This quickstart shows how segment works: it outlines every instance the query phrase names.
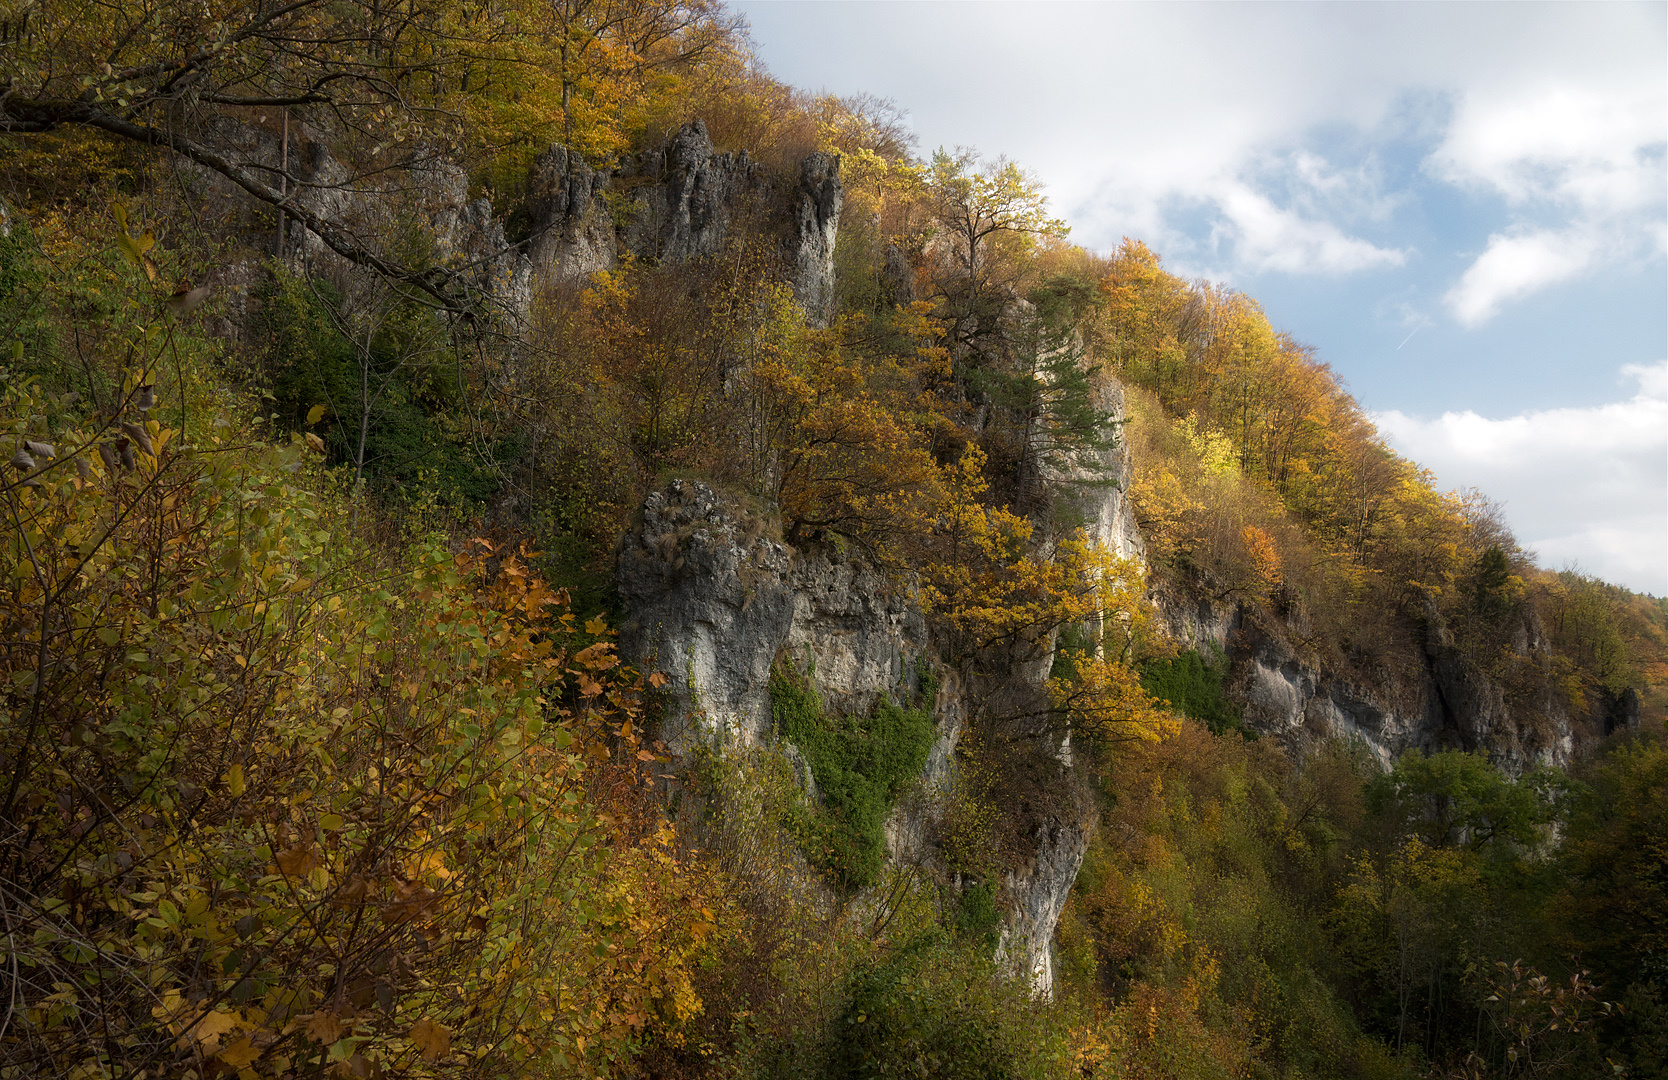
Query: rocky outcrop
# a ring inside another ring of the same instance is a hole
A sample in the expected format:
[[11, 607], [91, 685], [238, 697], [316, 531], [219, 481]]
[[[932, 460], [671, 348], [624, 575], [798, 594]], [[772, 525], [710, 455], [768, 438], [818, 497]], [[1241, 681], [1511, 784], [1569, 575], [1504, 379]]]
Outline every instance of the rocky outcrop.
[[[1432, 725], [1429, 707], [1397, 708], [1368, 691], [1301, 661], [1287, 643], [1240, 622], [1237, 611], [1231, 620], [1237, 631], [1232, 638], [1206, 641], [1218, 649], [1227, 646], [1237, 689], [1244, 702], [1246, 723], [1255, 730], [1274, 736], [1299, 756], [1315, 743], [1329, 739], [1360, 743], [1385, 770]], [[1223, 620], [1216, 618], [1210, 624], [1219, 627]]]
[[792, 627], [797, 599], [788, 581], [793, 559], [787, 546], [765, 534], [764, 523], [698, 481], [675, 481], [645, 500], [642, 526], [624, 537], [618, 551], [617, 582], [627, 615], [620, 629], [621, 655], [644, 670], [658, 671], [666, 677], [663, 735], [674, 754], [685, 755], [703, 741], [717, 738], [751, 744], [767, 739], [770, 731], [769, 677], [771, 665]]
[[606, 196], [611, 180], [610, 173], [594, 170], [579, 154], [557, 144], [536, 159], [527, 181], [526, 210], [532, 230], [527, 246], [530, 267], [537, 280], [553, 282], [565, 281], [615, 267], [618, 256], [618, 240]]
[[[1089, 461], [1081, 462], [1071, 475], [1053, 478], [1078, 503], [1090, 538], [1122, 558], [1145, 559], [1145, 543], [1127, 496], [1128, 487], [1134, 476], [1133, 460], [1128, 447], [1120, 438], [1111, 448], [1095, 452]], [[1095, 406], [1121, 422], [1125, 414], [1125, 395], [1122, 386], [1114, 380], [1108, 380], [1096, 393]]]
[[[781, 241], [781, 270], [812, 322], [825, 323], [834, 303], [834, 253], [843, 198], [838, 158], [818, 151], [806, 158], [794, 179], [777, 183], [747, 152], [717, 153], [701, 120], [684, 125], [662, 147], [629, 158], [614, 170], [598, 169], [562, 145], [553, 145], [534, 161], [515, 220], [517, 241], [512, 243], [489, 198], [470, 198], [468, 175], [460, 166], [437, 157], [420, 158], [364, 176], [331, 154], [326, 137], [300, 121], [277, 127], [275, 114], [247, 122], [218, 119], [210, 141], [232, 159], [271, 170], [285, 163], [299, 181], [295, 203], [361, 236], [397, 235], [402, 222], [422, 224], [434, 264], [460, 273], [512, 317], [526, 316], [535, 290], [615, 267], [624, 252], [651, 263], [673, 264], [716, 255], [741, 223], [752, 216]], [[186, 162], [181, 165], [208, 198], [208, 214], [234, 223], [250, 245], [321, 274], [346, 265], [313, 233], [290, 222], [281, 245], [272, 220], [220, 174]]]
[[1029, 979], [1033, 992], [1043, 997], [1052, 996], [1054, 981], [1052, 940], [1058, 921], [1087, 851], [1092, 821], [1050, 824], [1037, 833], [1035, 858], [1022, 868], [1004, 875], [1003, 888], [1009, 907], [998, 946], [998, 958], [1007, 962], [1015, 972]]
[[[812, 677], [831, 710], [867, 715], [883, 696], [903, 701], [918, 692], [921, 669], [933, 659], [928, 629], [922, 614], [877, 571], [862, 561], [823, 551], [797, 552], [769, 536], [764, 521], [706, 483], [676, 480], [646, 500], [642, 521], [619, 546], [617, 582], [626, 613], [620, 632], [621, 655], [630, 663], [666, 676], [662, 737], [680, 758], [702, 745], [760, 744], [773, 741], [768, 683], [772, 664], [781, 657]], [[1091, 823], [1086, 813], [1046, 816], [1036, 828], [1034, 853], [1001, 881], [1006, 917], [1002, 953], [1043, 994], [1054, 985], [1050, 941], [1086, 847]], [[916, 791], [895, 807], [884, 828], [889, 852], [895, 862], [930, 866], [938, 857], [934, 842], [954, 770], [954, 751], [965, 727], [970, 694], [957, 673], [934, 665], [939, 684], [934, 713], [936, 737]], [[1039, 692], [1048, 664], [1026, 653], [1006, 667], [1009, 697]], [[782, 747], [804, 788], [814, 794], [815, 782], [796, 750]], [[991, 688], [973, 691], [983, 699]]]
[[[1161, 626], [1170, 638], [1189, 648], [1227, 658], [1232, 692], [1243, 702], [1247, 725], [1276, 739], [1298, 756], [1328, 737], [1362, 745], [1386, 770], [1407, 750], [1479, 749], [1504, 771], [1517, 776], [1539, 765], [1568, 765], [1574, 750], [1570, 716], [1552, 694], [1528, 708], [1509, 706], [1502, 688], [1463, 654], [1433, 608], [1427, 611], [1423, 651], [1403, 659], [1408, 672], [1393, 685], [1368, 687], [1299, 656], [1283, 636], [1268, 631], [1235, 603], [1217, 603], [1171, 589], [1155, 593]], [[1539, 665], [1545, 658], [1546, 643], [1531, 614], [1510, 634], [1518, 664]]]
[[881, 280], [887, 297], [898, 306], [907, 307], [916, 300], [915, 272], [901, 248], [894, 241], [886, 246], [881, 275]]
[[808, 156], [802, 164], [791, 233], [785, 255], [795, 296], [815, 325], [825, 325], [834, 313], [835, 291], [834, 256], [843, 197], [838, 157], [819, 151]]
[[881, 696], [890, 695], [904, 699], [914, 695], [919, 678], [914, 662], [927, 651], [926, 624], [918, 610], [867, 563], [815, 553], [797, 559], [788, 579], [796, 604], [784, 648], [797, 668], [814, 676], [826, 704], [835, 712], [862, 715], [872, 712]]
[[644, 153], [615, 173], [614, 184], [624, 204], [620, 244], [641, 258], [672, 263], [718, 254], [730, 231], [732, 222], [767, 189], [765, 172], [746, 152], [717, 154], [702, 120], [696, 120], [680, 128], [663, 148]]
[[[524, 313], [530, 303], [533, 269], [524, 254], [508, 242], [503, 226], [485, 197], [470, 199], [468, 175], [460, 166], [437, 157], [419, 157], [398, 168], [378, 169], [367, 175], [334, 157], [324, 136], [308, 124], [292, 120], [286, 129], [267, 115], [250, 124], [225, 117], [213, 119], [209, 141], [230, 159], [272, 170], [286, 164], [300, 184], [290, 194], [294, 204], [359, 236], [400, 236], [419, 229], [428, 262], [457, 273], [491, 298], [503, 313]], [[278, 256], [309, 274], [346, 280], [348, 264], [315, 234], [290, 217], [279, 229], [269, 208], [252, 204], [236, 186], [218, 173], [182, 160], [179, 166], [204, 199], [204, 215], [235, 225], [252, 248]], [[214, 284], [235, 293], [258, 277], [241, 264], [226, 268]], [[246, 298], [235, 294], [232, 305], [241, 306]]]
[[767, 535], [765, 522], [703, 482], [679, 480], [648, 496], [641, 526], [623, 538], [618, 553], [617, 582], [627, 614], [621, 629], [621, 653], [634, 663], [666, 675], [673, 749], [685, 753], [698, 738], [724, 737], [752, 745], [772, 737], [768, 685], [771, 666], [781, 655], [812, 676], [829, 707], [839, 712], [869, 713], [883, 694], [905, 700], [917, 690], [917, 662], [928, 649], [925, 619], [868, 564], [819, 554], [799, 554]]

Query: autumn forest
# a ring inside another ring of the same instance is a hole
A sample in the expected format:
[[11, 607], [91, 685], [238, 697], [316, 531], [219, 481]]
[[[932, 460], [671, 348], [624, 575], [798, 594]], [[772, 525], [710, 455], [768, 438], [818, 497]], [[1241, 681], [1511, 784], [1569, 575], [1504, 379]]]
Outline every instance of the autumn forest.
[[1534, 561], [1485, 492], [1448, 490], [1392, 449], [1317, 352], [1230, 286], [1178, 276], [1138, 237], [1106, 252], [1077, 247], [1024, 163], [912, 141], [903, 102], [811, 94], [776, 81], [752, 53], [746, 23], [717, 0], [0, 0], [0, 1080], [195, 1077], [1040, 1077], [1430, 1080], [1668, 1076], [1668, 601]]

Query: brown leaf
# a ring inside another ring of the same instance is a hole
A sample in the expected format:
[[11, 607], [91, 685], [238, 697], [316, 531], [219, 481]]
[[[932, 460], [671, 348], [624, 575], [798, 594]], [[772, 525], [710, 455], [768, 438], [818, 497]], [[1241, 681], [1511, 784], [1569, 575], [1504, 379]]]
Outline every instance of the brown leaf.
[[352, 874], [331, 899], [332, 906], [339, 908], [350, 908], [363, 903], [369, 893], [369, 881], [361, 874]]
[[119, 426], [124, 433], [146, 454], [154, 454], [154, 448], [148, 431], [142, 425], [128, 421], [122, 421]]
[[297, 878], [306, 876], [311, 870], [320, 865], [320, 860], [316, 849], [312, 843], [303, 843], [280, 852], [276, 855], [276, 863], [281, 873], [288, 877]]
[[346, 1029], [344, 1024], [337, 1018], [334, 1012], [320, 1009], [312, 1014], [305, 1027], [305, 1033], [308, 1038], [328, 1046], [338, 1040]]
[[451, 1034], [446, 1028], [425, 1017], [417, 1022], [407, 1037], [420, 1052], [426, 1061], [433, 1062], [450, 1051]]
[[433, 890], [422, 884], [396, 880], [393, 884], [394, 901], [382, 907], [381, 912], [384, 921], [394, 926], [428, 915], [438, 904], [438, 896]]

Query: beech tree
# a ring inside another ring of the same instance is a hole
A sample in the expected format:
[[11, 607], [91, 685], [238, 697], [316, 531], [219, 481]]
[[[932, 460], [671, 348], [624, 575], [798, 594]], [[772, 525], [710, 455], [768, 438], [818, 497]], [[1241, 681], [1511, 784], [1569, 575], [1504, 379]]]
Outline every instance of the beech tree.
[[948, 301], [952, 340], [965, 346], [982, 330], [988, 331], [989, 305], [1016, 278], [1015, 265], [998, 258], [1002, 248], [1013, 243], [1021, 255], [1037, 237], [1064, 237], [1069, 230], [1062, 220], [1048, 216], [1046, 199], [1037, 182], [1014, 163], [1001, 157], [981, 163], [970, 149], [958, 149], [954, 157], [941, 147], [934, 155], [927, 172], [927, 186], [933, 215], [945, 231], [951, 271], [939, 284]]

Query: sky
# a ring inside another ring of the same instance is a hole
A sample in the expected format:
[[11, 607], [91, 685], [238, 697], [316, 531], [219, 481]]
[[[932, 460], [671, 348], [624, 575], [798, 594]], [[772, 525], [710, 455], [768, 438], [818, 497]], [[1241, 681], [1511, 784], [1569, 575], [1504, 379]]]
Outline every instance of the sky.
[[1668, 593], [1668, 3], [1484, 4], [903, 3], [739, 0], [761, 60], [777, 78], [806, 90], [887, 97], [907, 111], [920, 153], [963, 146], [1014, 160], [1037, 177], [1080, 246], [1107, 253], [1125, 236], [1146, 242], [1174, 273], [1226, 283], [1259, 300], [1276, 327], [1317, 348], [1399, 451], [1433, 471], [1440, 489], [1478, 487], [1501, 504], [1519, 539], [1549, 569], [1575, 568], [1659, 597]]

